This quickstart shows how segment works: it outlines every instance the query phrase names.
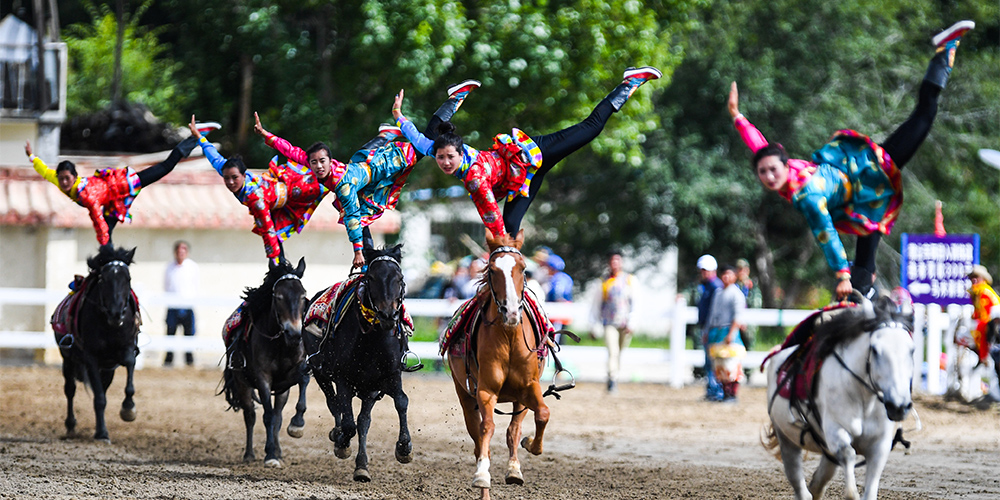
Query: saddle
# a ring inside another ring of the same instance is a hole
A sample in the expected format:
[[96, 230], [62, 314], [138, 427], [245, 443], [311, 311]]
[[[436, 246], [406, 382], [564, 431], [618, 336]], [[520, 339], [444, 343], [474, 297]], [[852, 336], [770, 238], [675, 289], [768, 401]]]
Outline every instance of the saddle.
[[[483, 291], [462, 304], [453, 316], [441, 337], [439, 354], [443, 355], [447, 353], [457, 357], [463, 357], [470, 352], [474, 352], [475, 334], [483, 320], [489, 304], [489, 298], [487, 293]], [[524, 302], [525, 310], [535, 333], [538, 359], [544, 359], [548, 354], [550, 345], [546, 340], [553, 337], [555, 330], [544, 311], [532, 293], [524, 293]]]
[[245, 340], [248, 336], [249, 328], [243, 328], [243, 311], [247, 304], [244, 300], [224, 323], [222, 334], [224, 344], [228, 350], [237, 338]]
[[337, 283], [323, 291], [316, 299], [307, 311], [304, 319], [305, 331], [319, 339], [322, 343], [343, 319], [346, 311], [356, 297], [356, 292], [363, 275], [359, 275], [344, 281]]
[[823, 364], [823, 360], [816, 357], [813, 333], [817, 324], [827, 320], [847, 308], [856, 306], [852, 303], [836, 303], [812, 314], [796, 326], [778, 349], [774, 350], [766, 356], [761, 365], [762, 372], [768, 360], [780, 351], [795, 346], [799, 346], [797, 350], [788, 357], [776, 371], [776, 378], [778, 389], [778, 395], [791, 401], [806, 401], [812, 397], [816, 377]]
[[[83, 298], [89, 286], [93, 282], [93, 273], [85, 277], [76, 274], [73, 281], [69, 286], [71, 291], [56, 307], [50, 319], [50, 323], [58, 346], [64, 348], [72, 347], [78, 341], [79, 325], [78, 319], [80, 307], [83, 302]], [[136, 326], [142, 326], [141, 317], [138, 313], [139, 309], [139, 302], [134, 290], [130, 290], [132, 305], [136, 313]]]

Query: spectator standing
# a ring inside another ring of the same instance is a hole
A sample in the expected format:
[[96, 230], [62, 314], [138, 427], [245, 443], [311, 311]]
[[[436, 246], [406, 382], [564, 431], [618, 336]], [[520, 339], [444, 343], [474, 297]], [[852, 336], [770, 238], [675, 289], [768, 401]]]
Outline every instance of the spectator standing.
[[[164, 290], [169, 294], [183, 298], [189, 298], [195, 295], [199, 287], [199, 269], [197, 263], [188, 257], [190, 246], [186, 241], [180, 240], [174, 243], [174, 260], [167, 265], [164, 282]], [[167, 329], [166, 334], [170, 336], [175, 336], [178, 326], [182, 326], [184, 330], [184, 336], [195, 336], [195, 317], [192, 308], [186, 308], [168, 308], [166, 318]], [[165, 357], [164, 366], [170, 368], [173, 364], [173, 352], [167, 352]], [[187, 366], [194, 366], [193, 352], [185, 352], [185, 362]]]
[[632, 312], [634, 283], [635, 277], [629, 273], [623, 271], [623, 260], [620, 252], [614, 251], [608, 254], [608, 276], [602, 281], [601, 294], [600, 317], [603, 328], [604, 337], [608, 352], [608, 375], [607, 388], [608, 392], [613, 393], [617, 391], [617, 381], [620, 365], [621, 354], [629, 345], [632, 335], [630, 327], [630, 317]]
[[737, 276], [734, 267], [726, 265], [721, 268], [721, 278], [724, 288], [715, 291], [707, 325], [709, 330], [705, 341], [712, 359], [713, 370], [716, 380], [721, 384], [723, 392], [723, 401], [736, 401], [739, 382], [742, 377], [741, 359], [746, 356], [746, 350], [739, 334], [742, 324], [742, 314], [746, 307], [746, 298], [736, 284]]
[[968, 275], [972, 285], [969, 292], [974, 308], [972, 319], [976, 320], [976, 325], [972, 333], [975, 341], [980, 363], [985, 363], [990, 353], [990, 340], [988, 336], [988, 324], [991, 318], [991, 309], [1000, 305], [1000, 298], [992, 287], [992, 278], [986, 267], [976, 264]]
[[548, 288], [546, 295], [546, 301], [551, 302], [571, 302], [573, 298], [572, 290], [573, 286], [573, 280], [571, 276], [564, 272], [565, 266], [564, 260], [559, 256], [555, 254], [551, 254], [548, 258], [546, 264], [549, 273]]
[[704, 369], [706, 380], [706, 394], [705, 399], [711, 401], [721, 401], [723, 397], [722, 388], [715, 377], [707, 342], [708, 330], [708, 320], [710, 315], [715, 293], [723, 288], [723, 284], [717, 276], [718, 263], [712, 255], [706, 254], [698, 258], [697, 265], [701, 279], [699, 287], [700, 297], [697, 307], [698, 311], [698, 325], [705, 357]]
[[[746, 298], [746, 306], [749, 308], [759, 308], [763, 307], [762, 293], [755, 283], [750, 277], [750, 269], [749, 262], [745, 259], [741, 258], [736, 261], [736, 285], [743, 293]], [[756, 336], [757, 330], [757, 325], [744, 325], [740, 334], [742, 338], [744, 346], [748, 348], [752, 346]]]

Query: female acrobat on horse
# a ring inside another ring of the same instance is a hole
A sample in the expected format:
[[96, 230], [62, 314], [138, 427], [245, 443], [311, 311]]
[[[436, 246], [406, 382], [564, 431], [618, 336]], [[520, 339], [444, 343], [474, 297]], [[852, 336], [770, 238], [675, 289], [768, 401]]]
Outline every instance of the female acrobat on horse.
[[277, 264], [283, 252], [281, 243], [292, 234], [301, 232], [327, 192], [310, 170], [292, 161], [280, 164], [273, 158], [264, 174], [250, 173], [239, 154], [228, 158], [223, 157], [206, 137], [208, 130], [199, 130], [193, 114], [189, 127], [194, 137], [198, 137], [198, 143], [215, 170], [222, 176], [226, 187], [247, 208], [254, 219], [254, 233], [262, 236], [267, 257]]
[[325, 189], [335, 193], [334, 205], [342, 214], [340, 222], [345, 225], [354, 250], [353, 267], [359, 268], [364, 267], [363, 242], [367, 241], [369, 246], [373, 247], [372, 236], [368, 227], [386, 211], [395, 208], [401, 191], [417, 159], [412, 144], [392, 140], [400, 135], [399, 129], [390, 125], [380, 126], [378, 135], [360, 148], [346, 164], [333, 158], [329, 147], [320, 141], [304, 150], [265, 130], [255, 112], [255, 131], [264, 138], [266, 144], [273, 148], [293, 162], [307, 166]]
[[[393, 107], [393, 116], [404, 134], [421, 154], [433, 157], [442, 171], [463, 181], [486, 227], [497, 237], [507, 234], [516, 235], [523, 217], [537, 194], [546, 173], [567, 156], [590, 142], [599, 135], [612, 114], [619, 111], [635, 90], [646, 81], [660, 78], [661, 72], [651, 67], [626, 69], [623, 81], [599, 103], [590, 115], [580, 123], [554, 133], [532, 137], [515, 127], [510, 135], [500, 134], [494, 137], [494, 144], [489, 150], [478, 150], [465, 144], [462, 137], [456, 133], [449, 116], [443, 117], [439, 109], [428, 128], [432, 133], [419, 133], [414, 125], [402, 114], [403, 90], [396, 95]], [[453, 88], [452, 97], [442, 108], [455, 100], [454, 111], [470, 91], [479, 86], [479, 82], [471, 80]], [[501, 216], [497, 200], [505, 197], [506, 202]], [[438, 118], [442, 124], [430, 128]]]
[[[909, 161], [928, 134], [936, 114], [938, 97], [946, 85], [953, 66], [955, 51], [963, 34], [976, 25], [971, 21], [961, 21], [934, 37], [933, 43], [937, 48], [920, 87], [916, 108], [906, 121], [879, 145], [866, 135], [850, 130], [837, 131], [829, 143], [812, 154], [812, 161], [789, 158], [780, 144], [770, 142], [739, 112], [736, 82], [731, 85], [728, 109], [743, 140], [753, 153], [752, 165], [759, 179], [766, 189], [777, 192], [804, 215], [831, 268], [839, 281], [835, 291], [839, 299], [845, 298], [854, 288], [866, 295], [873, 283], [876, 253], [881, 236], [890, 232], [902, 203], [901, 169]], [[838, 236], [837, 232], [858, 235], [854, 265], [849, 267], [844, 246]]]
[[118, 222], [128, 219], [131, 205], [141, 189], [157, 181], [172, 171], [180, 160], [187, 157], [196, 145], [194, 138], [187, 138], [177, 145], [171, 152], [167, 159], [148, 168], [138, 171], [129, 166], [123, 168], [98, 170], [94, 175], [87, 177], [78, 176], [75, 164], [69, 161], [61, 161], [55, 169], [51, 169], [39, 158], [33, 154], [30, 142], [26, 141], [25, 152], [36, 171], [46, 180], [57, 186], [61, 192], [82, 207], [86, 208], [94, 226], [98, 242], [102, 245], [110, 243], [111, 234]]

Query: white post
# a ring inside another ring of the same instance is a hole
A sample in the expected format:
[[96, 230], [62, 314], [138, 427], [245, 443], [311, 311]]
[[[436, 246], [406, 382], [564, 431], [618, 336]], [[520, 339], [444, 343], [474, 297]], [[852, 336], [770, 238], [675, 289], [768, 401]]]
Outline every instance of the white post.
[[920, 383], [920, 379], [925, 359], [924, 354], [925, 350], [924, 335], [925, 318], [927, 313], [926, 306], [922, 304], [914, 304], [914, 320], [913, 331], [914, 353], [913, 357], [914, 365], [914, 372], [916, 380], [915, 389], [919, 392], [925, 392], [924, 388]]
[[677, 299], [674, 308], [670, 336], [670, 383], [673, 388], [683, 388], [685, 372], [691, 368], [686, 365], [685, 347], [686, 349], [686, 330], [687, 324], [686, 320], [687, 300], [682, 296]]
[[938, 395], [943, 393], [940, 381], [940, 361], [942, 349], [942, 331], [947, 328], [947, 316], [942, 313], [941, 305], [931, 303], [928, 307], [928, 313], [927, 358], [928, 362], [927, 377], [927, 389], [928, 393]]

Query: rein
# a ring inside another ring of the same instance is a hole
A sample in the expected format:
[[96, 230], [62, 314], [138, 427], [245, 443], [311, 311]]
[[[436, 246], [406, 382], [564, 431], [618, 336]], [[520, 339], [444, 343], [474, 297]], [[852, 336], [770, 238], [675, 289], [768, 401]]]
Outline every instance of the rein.
[[[301, 280], [300, 277], [293, 273], [288, 273], [278, 278], [272, 286], [272, 303], [270, 309], [270, 315], [277, 322], [278, 318], [277, 318], [275, 309], [273, 306], [273, 297], [275, 288], [281, 281], [290, 279]], [[282, 331], [280, 329], [273, 336], [265, 334], [262, 330], [259, 334], [267, 340], [274, 340], [278, 338], [282, 335]], [[252, 311], [248, 311], [248, 316], [250, 320], [250, 324], [248, 326], [248, 331], [252, 331], [254, 324]]]
[[[492, 280], [492, 271], [487, 269], [487, 283], [490, 290], [491, 297], [498, 310], [498, 315], [506, 307], [503, 307], [497, 297]], [[509, 246], [502, 246], [492, 250], [488, 258], [492, 261], [494, 255], [501, 253], [511, 253], [519, 255], [522, 255], [519, 249]], [[518, 311], [523, 311], [525, 302], [523, 290], [527, 289], [526, 284], [527, 284], [526, 277], [523, 276], [523, 285], [521, 297], [518, 303]], [[493, 323], [487, 319], [487, 324], [496, 324], [494, 319]]]
[[[371, 332], [376, 327], [382, 324], [378, 316], [377, 310], [371, 302], [371, 298], [367, 292], [367, 287], [369, 275], [366, 271], [363, 280], [359, 285], [357, 293], [358, 297], [359, 313], [361, 317], [371, 328], [366, 330], [362, 329], [363, 333]], [[397, 306], [395, 315], [392, 319], [392, 327], [398, 325], [402, 307], [403, 300], [406, 293], [406, 286], [405, 281], [400, 280], [402, 284], [399, 297], [396, 301]], [[368, 271], [376, 262], [383, 261], [394, 264], [401, 272], [401, 265], [394, 257], [387, 255], [381, 255], [371, 260], [368, 264]]]
[[[100, 273], [106, 268], [110, 267], [123, 267], [128, 271], [128, 265], [122, 261], [117, 259], [103, 264], [96, 274], [97, 281], [101, 281], [101, 277]], [[98, 299], [97, 301], [100, 311], [107, 317], [111, 316], [104, 301], [104, 297], [98, 289]], [[85, 296], [83, 300], [87, 300]]]

